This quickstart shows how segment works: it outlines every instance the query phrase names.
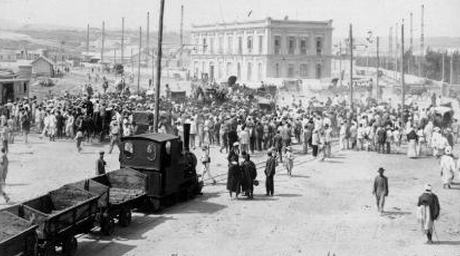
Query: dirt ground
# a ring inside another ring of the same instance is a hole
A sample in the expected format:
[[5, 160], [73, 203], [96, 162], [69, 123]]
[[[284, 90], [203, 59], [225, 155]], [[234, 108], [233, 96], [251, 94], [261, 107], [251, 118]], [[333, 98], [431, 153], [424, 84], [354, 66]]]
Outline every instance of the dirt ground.
[[[256, 188], [254, 200], [231, 200], [225, 188], [226, 176], [226, 155], [218, 152], [216, 148], [212, 148], [212, 169], [219, 182], [216, 186], [206, 185], [203, 190], [204, 194], [191, 201], [182, 203], [166, 209], [160, 214], [134, 213], [132, 225], [126, 228], [117, 227], [113, 236], [103, 237], [97, 232], [79, 237], [78, 256], [91, 255], [111, 256], [132, 255], [248, 255], [373, 255], [460, 255], [460, 210], [458, 203], [460, 196], [460, 182], [450, 190], [442, 190], [437, 160], [429, 156], [410, 161], [404, 154], [383, 155], [370, 152], [334, 151], [334, 158], [322, 162], [298, 153], [293, 177], [288, 177], [283, 167], [279, 165], [275, 179], [275, 197], [265, 197], [263, 169], [259, 168], [258, 173], [261, 184]], [[11, 145], [10, 166], [6, 189], [13, 201], [18, 202], [43, 194], [64, 184], [92, 176], [99, 150], [108, 149], [108, 145], [86, 144], [81, 154], [77, 153], [74, 141], [50, 142], [33, 135], [29, 144], [25, 145], [20, 137]], [[435, 193], [439, 196], [441, 207], [440, 221], [436, 222], [437, 244], [427, 246], [416, 220], [415, 211], [418, 196], [423, 192], [423, 187], [426, 182], [432, 183]], [[371, 190], [373, 179], [379, 166], [386, 167], [390, 193], [385, 207], [386, 213], [381, 217], [377, 212]], [[110, 170], [118, 168], [118, 149], [112, 154], [106, 156]], [[265, 156], [256, 153], [254, 162], [262, 162]]]

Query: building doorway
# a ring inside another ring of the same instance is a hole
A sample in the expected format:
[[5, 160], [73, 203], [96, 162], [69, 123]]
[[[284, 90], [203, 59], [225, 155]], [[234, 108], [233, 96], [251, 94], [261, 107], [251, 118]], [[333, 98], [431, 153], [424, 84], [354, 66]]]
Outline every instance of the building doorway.
[[322, 75], [322, 66], [319, 62], [317, 65], [316, 63], [316, 79], [321, 79]]
[[14, 101], [14, 83], [5, 83], [3, 84], [2, 85], [2, 104], [6, 103], [9, 100]]

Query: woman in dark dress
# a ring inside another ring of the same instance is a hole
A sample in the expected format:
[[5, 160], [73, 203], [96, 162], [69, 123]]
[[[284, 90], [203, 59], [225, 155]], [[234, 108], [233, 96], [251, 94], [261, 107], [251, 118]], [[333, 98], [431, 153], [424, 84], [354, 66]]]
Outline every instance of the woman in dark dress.
[[240, 192], [241, 180], [241, 174], [242, 176], [241, 168], [238, 163], [237, 161], [232, 161], [229, 165], [228, 175], [227, 182], [227, 190], [229, 191], [230, 197], [231, 199], [234, 191], [236, 195], [236, 199], [237, 199]]

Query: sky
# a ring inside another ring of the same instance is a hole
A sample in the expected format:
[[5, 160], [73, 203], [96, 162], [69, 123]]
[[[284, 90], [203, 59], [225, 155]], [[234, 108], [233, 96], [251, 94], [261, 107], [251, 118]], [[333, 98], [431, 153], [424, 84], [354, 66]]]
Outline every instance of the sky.
[[[406, 30], [409, 31], [410, 13], [413, 12], [414, 36], [420, 36], [421, 12], [421, 5], [425, 4], [425, 37], [441, 36], [460, 37], [460, 0], [166, 0], [164, 25], [166, 30], [179, 31], [180, 25], [180, 7], [184, 5], [184, 29], [191, 29], [191, 24], [203, 24], [219, 22], [228, 22], [263, 19], [269, 17], [276, 19], [283, 19], [286, 15], [292, 20], [333, 20], [334, 37], [347, 37], [349, 24], [353, 23], [354, 36], [365, 36], [368, 31], [372, 31], [374, 35], [388, 36], [390, 26], [394, 26], [405, 18]], [[121, 17], [125, 17], [125, 26], [129, 29], [138, 29], [141, 25], [145, 30], [146, 24], [146, 12], [150, 11], [151, 22], [150, 26], [152, 30], [157, 30], [160, 0], [0, 0], [0, 19], [16, 22], [32, 24], [50, 24], [85, 29], [88, 23], [93, 27], [100, 27], [104, 19], [108, 28], [115, 29], [121, 28]]]

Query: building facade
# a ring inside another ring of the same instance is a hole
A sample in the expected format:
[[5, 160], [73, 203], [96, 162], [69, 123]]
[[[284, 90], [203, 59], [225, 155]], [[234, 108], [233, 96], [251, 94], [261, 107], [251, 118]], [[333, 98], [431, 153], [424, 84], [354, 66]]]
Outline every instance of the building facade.
[[332, 41], [332, 20], [322, 22], [310, 21], [275, 20], [268, 18], [264, 20], [239, 23], [234, 23], [193, 26], [191, 43], [194, 47], [191, 53], [190, 74], [199, 78], [205, 73], [210, 80], [214, 80], [218, 82], [227, 80], [229, 76], [235, 75], [240, 83], [251, 85], [258, 85], [261, 81], [278, 83], [284, 80], [303, 79], [322, 79], [331, 77]]
[[43, 56], [41, 56], [35, 60], [31, 62], [32, 70], [33, 74], [37, 75], [38, 76], [46, 76], [50, 77], [54, 76], [54, 63], [50, 60]]

